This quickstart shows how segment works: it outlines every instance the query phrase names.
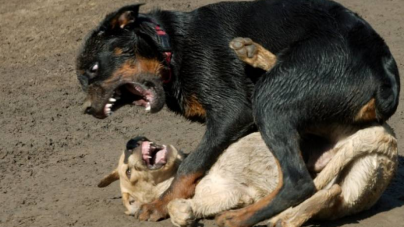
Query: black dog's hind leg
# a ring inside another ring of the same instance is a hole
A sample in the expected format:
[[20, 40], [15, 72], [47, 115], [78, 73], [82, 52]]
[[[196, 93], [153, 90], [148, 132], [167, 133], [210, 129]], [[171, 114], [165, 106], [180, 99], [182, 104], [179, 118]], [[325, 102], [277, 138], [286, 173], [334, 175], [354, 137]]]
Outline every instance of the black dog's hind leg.
[[278, 162], [278, 168], [280, 173], [278, 187], [270, 194], [263, 199], [254, 204], [239, 210], [227, 212], [218, 217], [217, 222], [219, 226], [252, 226], [257, 223], [273, 216], [292, 206], [296, 205], [312, 195], [315, 191], [315, 186], [302, 158], [299, 149], [299, 133], [296, 129], [294, 123], [296, 119], [287, 114], [272, 109], [263, 102], [266, 96], [258, 97], [257, 104], [261, 107], [255, 113], [256, 121], [262, 136]]
[[[346, 57], [344, 44], [336, 40], [328, 41], [334, 45], [317, 45], [322, 40], [320, 36], [318, 40], [309, 40], [294, 46], [282, 53], [274, 67], [262, 76], [256, 85], [253, 100], [253, 115], [258, 128], [266, 144], [277, 160], [280, 171], [280, 177], [278, 187], [271, 194], [254, 204], [239, 210], [226, 212], [219, 216], [217, 220], [219, 226], [252, 226], [257, 223], [271, 217], [288, 208], [298, 204], [310, 196], [315, 192], [315, 187], [303, 160], [299, 145], [300, 135], [304, 134], [307, 127], [325, 127], [329, 124], [351, 125], [360, 122], [371, 122], [377, 120], [376, 115], [377, 104], [373, 101], [375, 92], [380, 86], [376, 83], [372, 83], [372, 74], [368, 73], [371, 66], [364, 64], [357, 64]], [[357, 68], [357, 71], [347, 70], [351, 68]]]

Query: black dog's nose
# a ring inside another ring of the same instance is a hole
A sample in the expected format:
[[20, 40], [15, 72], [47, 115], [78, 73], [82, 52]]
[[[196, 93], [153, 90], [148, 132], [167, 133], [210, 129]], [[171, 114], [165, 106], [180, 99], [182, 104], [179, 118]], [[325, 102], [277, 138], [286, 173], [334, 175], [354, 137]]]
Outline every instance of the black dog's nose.
[[84, 113], [87, 114], [92, 114], [93, 109], [91, 108], [93, 107], [89, 106], [85, 108]]
[[91, 103], [91, 101], [86, 101], [83, 105], [83, 113], [86, 114], [92, 114], [94, 110], [93, 109]]

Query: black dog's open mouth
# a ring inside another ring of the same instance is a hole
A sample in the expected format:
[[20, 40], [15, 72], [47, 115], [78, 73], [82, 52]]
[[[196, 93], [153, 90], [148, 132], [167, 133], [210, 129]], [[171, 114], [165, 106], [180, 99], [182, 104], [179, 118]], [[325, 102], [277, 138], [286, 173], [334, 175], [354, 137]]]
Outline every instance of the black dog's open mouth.
[[153, 88], [147, 88], [143, 85], [138, 83], [127, 83], [122, 85], [115, 89], [112, 95], [108, 100], [104, 107], [104, 114], [107, 116], [111, 115], [115, 111], [121, 107], [125, 105], [132, 105], [141, 106], [145, 107], [145, 110], [149, 112], [153, 104], [154, 99], [155, 95], [155, 92]]
[[164, 145], [159, 145], [155, 143], [148, 141], [144, 141], [141, 146], [142, 158], [142, 159], [144, 163], [148, 168], [148, 169], [155, 170], [162, 168], [167, 162], [168, 152], [169, 154], [167, 147]]

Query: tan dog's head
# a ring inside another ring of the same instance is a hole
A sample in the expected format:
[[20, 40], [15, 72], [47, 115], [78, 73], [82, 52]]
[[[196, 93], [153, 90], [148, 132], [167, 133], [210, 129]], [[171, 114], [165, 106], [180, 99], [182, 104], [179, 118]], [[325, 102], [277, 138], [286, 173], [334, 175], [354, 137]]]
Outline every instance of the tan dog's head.
[[169, 186], [177, 170], [179, 165], [184, 158], [184, 154], [171, 145], [159, 145], [150, 141], [145, 137], [136, 137], [128, 142], [125, 150], [119, 160], [118, 167], [108, 175], [103, 178], [97, 187], [105, 187], [119, 179], [123, 203], [127, 209], [126, 214], [132, 215], [136, 214], [141, 204], [148, 203], [159, 197]]

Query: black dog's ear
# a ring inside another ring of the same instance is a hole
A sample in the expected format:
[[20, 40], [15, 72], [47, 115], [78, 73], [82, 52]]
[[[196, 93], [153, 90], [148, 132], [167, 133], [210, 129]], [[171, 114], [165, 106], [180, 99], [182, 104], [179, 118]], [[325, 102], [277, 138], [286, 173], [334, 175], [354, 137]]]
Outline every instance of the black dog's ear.
[[140, 3], [140, 4], [131, 5], [123, 7], [117, 11], [110, 14], [106, 16], [103, 23], [104, 27], [112, 29], [114, 29], [118, 28], [123, 29], [127, 26], [134, 23], [137, 19], [139, 12], [139, 10], [140, 6], [144, 5], [144, 3]]

